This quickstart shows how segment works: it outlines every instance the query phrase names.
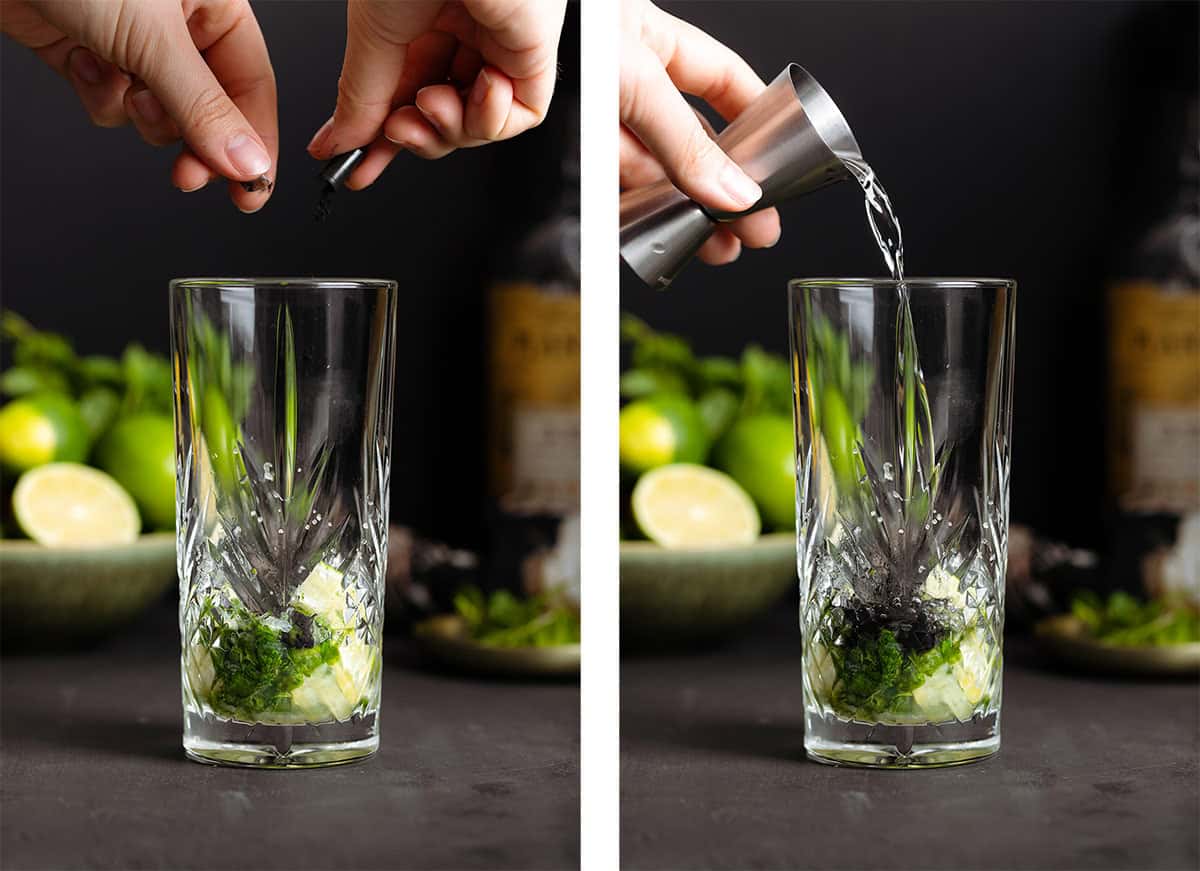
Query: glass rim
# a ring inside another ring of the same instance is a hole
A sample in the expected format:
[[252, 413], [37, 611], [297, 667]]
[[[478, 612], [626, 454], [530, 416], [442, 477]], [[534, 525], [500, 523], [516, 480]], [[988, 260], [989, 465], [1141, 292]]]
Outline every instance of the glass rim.
[[821, 288], [880, 288], [895, 289], [901, 284], [912, 289], [923, 290], [980, 289], [995, 289], [1001, 287], [1015, 289], [1017, 284], [1014, 279], [973, 277], [921, 277], [907, 277], [901, 281], [889, 278], [846, 277], [842, 278], [826, 277], [791, 279], [788, 284], [790, 290], [802, 287]]
[[262, 287], [289, 288], [299, 290], [355, 290], [385, 288], [394, 291], [398, 289], [397, 281], [388, 279], [336, 277], [321, 278], [315, 277], [194, 277], [173, 279], [168, 283], [172, 291], [184, 289], [253, 289]]

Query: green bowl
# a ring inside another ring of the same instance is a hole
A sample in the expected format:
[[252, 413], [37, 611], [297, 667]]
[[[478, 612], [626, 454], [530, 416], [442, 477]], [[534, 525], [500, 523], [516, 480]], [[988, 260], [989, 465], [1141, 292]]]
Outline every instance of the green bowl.
[[765, 534], [751, 545], [718, 549], [670, 550], [649, 542], [633, 541], [620, 543], [620, 597], [622, 641], [663, 643], [713, 640], [732, 633], [775, 604], [796, 582], [795, 536], [791, 533]]
[[141, 535], [137, 541], [127, 545], [80, 548], [48, 548], [27, 540], [0, 540], [0, 621], [5, 647], [40, 646], [88, 642], [102, 637], [136, 617], [176, 580], [176, 547], [174, 532]]

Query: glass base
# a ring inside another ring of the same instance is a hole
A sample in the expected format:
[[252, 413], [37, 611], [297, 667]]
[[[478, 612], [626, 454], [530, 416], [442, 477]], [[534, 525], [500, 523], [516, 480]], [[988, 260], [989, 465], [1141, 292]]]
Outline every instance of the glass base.
[[367, 759], [379, 749], [376, 716], [356, 717], [344, 723], [285, 725], [239, 723], [188, 712], [185, 716], [184, 750], [189, 759], [206, 764], [271, 769], [310, 768], [343, 765]]
[[810, 712], [806, 716], [805, 750], [808, 758], [824, 764], [870, 768], [903, 769], [946, 767], [980, 761], [997, 753], [1001, 747], [997, 715], [977, 716], [970, 721], [908, 726], [851, 722]]

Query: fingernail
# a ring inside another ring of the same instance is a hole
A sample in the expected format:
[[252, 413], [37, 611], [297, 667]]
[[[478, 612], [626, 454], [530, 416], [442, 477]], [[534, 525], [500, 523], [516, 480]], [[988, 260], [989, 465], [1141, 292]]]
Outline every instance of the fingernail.
[[332, 115], [318, 130], [314, 135], [307, 147], [307, 151], [312, 152], [319, 151], [330, 131], [333, 123]]
[[721, 172], [719, 179], [720, 183], [724, 190], [740, 204], [742, 208], [748, 208], [762, 198], [762, 190], [756, 183], [733, 163], [729, 163]]
[[436, 131], [440, 134], [441, 130], [437, 120], [418, 103], [420, 102], [415, 102], [416, 107], [421, 114], [425, 119], [433, 128]]
[[491, 87], [491, 79], [484, 67], [480, 72], [470, 94], [470, 100], [472, 104], [478, 105], [483, 103]]
[[179, 188], [180, 191], [184, 193], [190, 193], [204, 188], [209, 182], [206, 181], [194, 187], [190, 188]]
[[104, 77], [98, 62], [91, 52], [82, 48], [78, 48], [71, 52], [70, 61], [71, 69], [77, 77], [90, 84], [99, 84]]
[[160, 123], [165, 116], [164, 110], [161, 104], [149, 90], [143, 90], [136, 93], [131, 100], [134, 110], [145, 123], [152, 126]]
[[237, 170], [242, 174], [256, 176], [265, 175], [271, 166], [271, 160], [264, 148], [256, 141], [245, 134], [238, 134], [229, 141], [226, 147], [226, 153]]

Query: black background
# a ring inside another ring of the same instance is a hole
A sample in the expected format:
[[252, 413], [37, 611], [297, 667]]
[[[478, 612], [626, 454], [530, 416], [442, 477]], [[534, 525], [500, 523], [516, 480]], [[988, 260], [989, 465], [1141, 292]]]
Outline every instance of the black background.
[[[733, 46], [768, 80], [790, 60], [804, 64], [834, 96], [895, 203], [905, 228], [910, 275], [1005, 275], [1019, 281], [1013, 518], [1082, 544], [1103, 543], [1104, 291], [1130, 241], [1168, 202], [1174, 146], [1149, 90], [1147, 68], [1170, 56], [1194, 84], [1196, 47], [1194, 5], [1129, 2], [1023, 3], [741, 2], [665, 2], [664, 6]], [[282, 141], [278, 190], [262, 213], [243, 217], [218, 186], [186, 196], [168, 184], [173, 149], [151, 150], [130, 130], [93, 129], [69, 87], [24, 49], [0, 42], [0, 288], [4, 305], [74, 338], [83, 352], [116, 352], [130, 339], [166, 351], [166, 282], [185, 275], [345, 274], [395, 277], [401, 284], [393, 517], [454, 541], [477, 545], [482, 539], [483, 452], [483, 295], [490, 264], [513, 235], [547, 209], [557, 181], [562, 99], [543, 128], [510, 142], [428, 163], [403, 154], [375, 187], [340, 196], [334, 220], [320, 227], [312, 222], [315, 166], [303, 149], [332, 109], [344, 39], [342, 2], [255, 3], [277, 73]], [[782, 242], [721, 269], [693, 265], [665, 295], [648, 290], [622, 272], [622, 304], [661, 327], [686, 332], [703, 352], [735, 352], [751, 340], [783, 351], [785, 280], [802, 275], [882, 273], [856, 193], [844, 184], [785, 206]], [[573, 9], [564, 33], [559, 98], [578, 86], [578, 18]]]
[[[906, 239], [906, 272], [912, 276], [1000, 276], [1019, 281], [1012, 518], [1081, 544], [1104, 544], [1105, 290], [1129, 244], [1155, 214], [1173, 206], [1172, 175], [1178, 145], [1153, 88], [1165, 78], [1196, 86], [1196, 5], [1128, 2], [883, 2], [666, 2], [661, 5], [737, 50], [767, 82], [790, 61], [806, 66], [837, 102], [898, 211]], [[867, 228], [858, 187], [839, 185], [783, 206], [783, 238], [773, 250], [744, 252], [736, 264], [718, 268], [693, 263], [666, 293], [647, 289], [622, 266], [622, 305], [658, 327], [687, 334], [701, 353], [737, 353], [748, 341], [786, 351], [786, 281], [799, 276], [884, 275], [883, 263]]]
[[392, 482], [393, 519], [456, 543], [475, 545], [483, 541], [484, 455], [484, 294], [491, 264], [502, 259], [506, 242], [551, 209], [557, 201], [565, 110], [579, 92], [578, 9], [571, 4], [560, 50], [560, 80], [549, 118], [534, 132], [491, 147], [465, 150], [431, 163], [402, 152], [380, 181], [364, 192], [340, 192], [332, 220], [320, 225], [313, 221], [318, 165], [304, 151], [310, 137], [333, 111], [345, 40], [345, 2], [256, 2], [253, 7], [266, 38], [278, 82], [281, 144], [276, 192], [263, 210], [247, 217], [233, 208], [222, 183], [188, 195], [173, 189], [168, 178], [175, 148], [151, 149], [131, 129], [93, 129], [70, 87], [27, 50], [3, 40], [0, 165], [0, 276], [4, 304], [42, 327], [68, 334], [82, 352], [117, 353], [132, 339], [161, 352], [169, 350], [167, 284], [174, 277], [235, 275], [358, 276], [393, 278], [399, 282], [396, 427]]

